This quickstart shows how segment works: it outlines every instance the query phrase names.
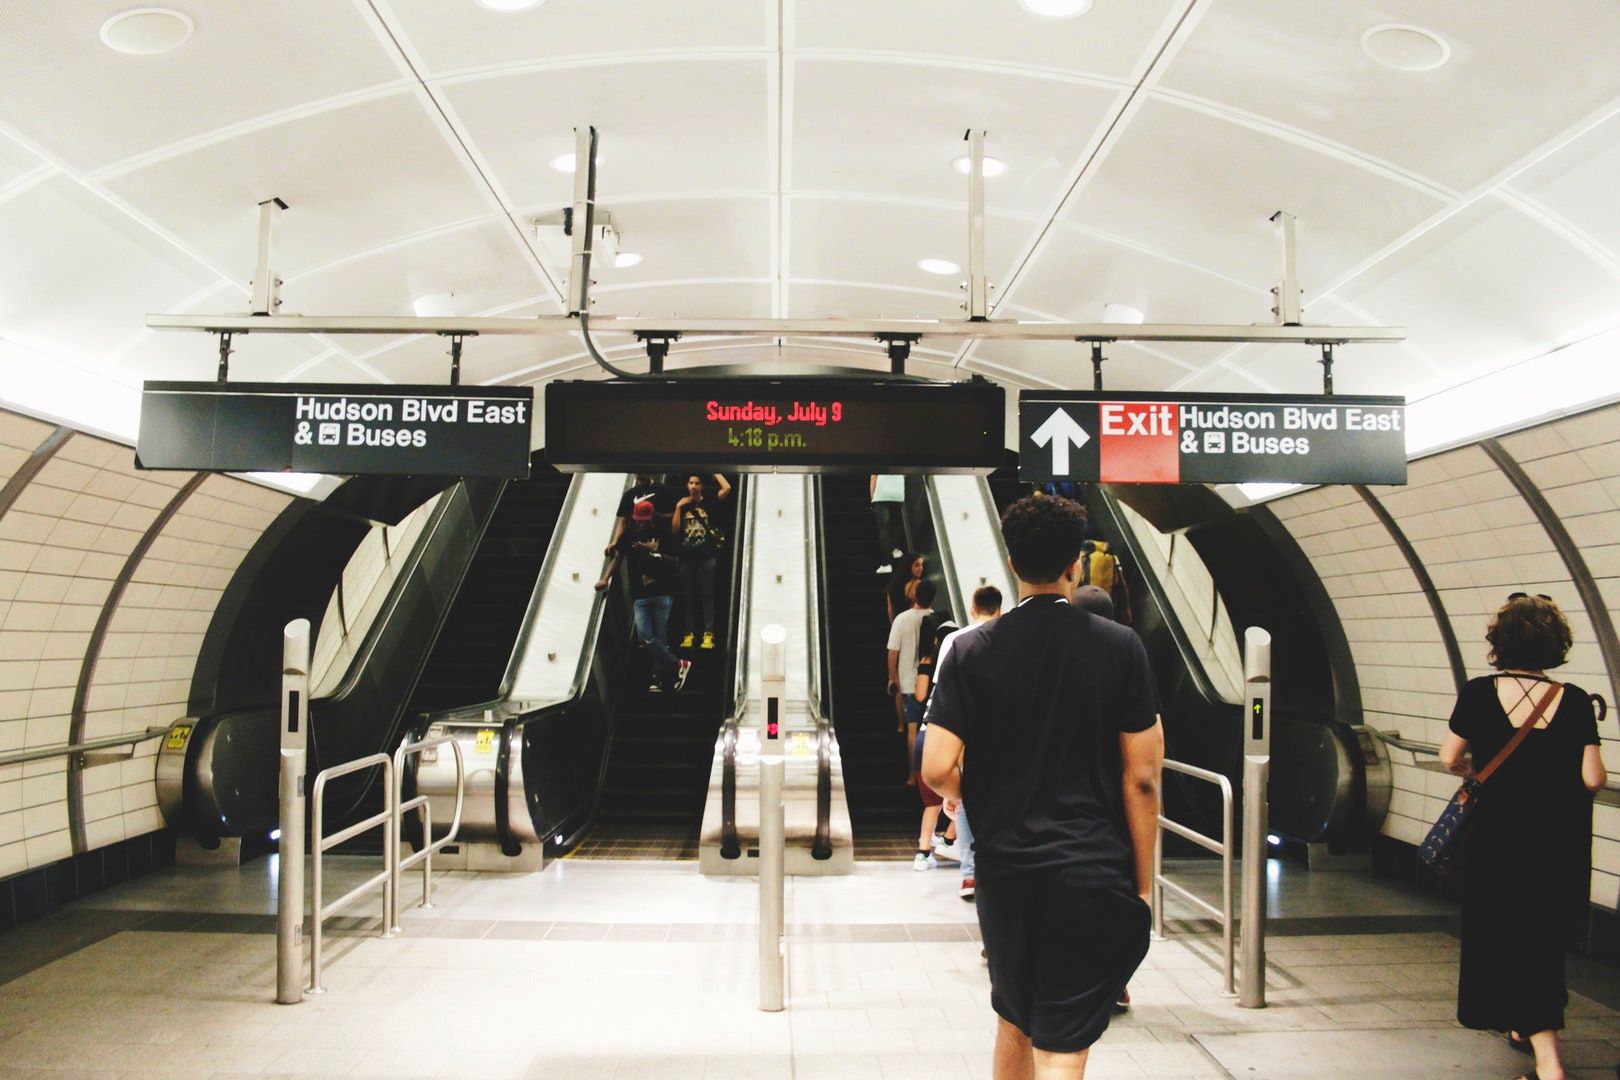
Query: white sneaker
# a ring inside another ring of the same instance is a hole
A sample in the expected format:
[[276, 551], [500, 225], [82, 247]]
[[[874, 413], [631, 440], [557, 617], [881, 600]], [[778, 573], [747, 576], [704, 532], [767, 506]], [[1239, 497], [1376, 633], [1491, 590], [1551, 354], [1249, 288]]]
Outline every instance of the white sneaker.
[[678, 663], [673, 683], [674, 691], [679, 692], [683, 689], [693, 665], [690, 660], [680, 659]]
[[943, 858], [960, 863], [960, 849], [958, 843], [946, 841], [943, 835], [936, 835], [933, 839], [933, 852], [936, 857]]
[[893, 569], [892, 564], [885, 564], [878, 567], [875, 572], [878, 574], [887, 574], [892, 573]]
[[933, 869], [937, 867], [937, 863], [934, 856], [919, 851], [915, 854], [912, 866], [913, 871], [924, 871]]
[[900, 548], [893, 548], [891, 552], [891, 557], [895, 559], [899, 559], [903, 557], [904, 553]]

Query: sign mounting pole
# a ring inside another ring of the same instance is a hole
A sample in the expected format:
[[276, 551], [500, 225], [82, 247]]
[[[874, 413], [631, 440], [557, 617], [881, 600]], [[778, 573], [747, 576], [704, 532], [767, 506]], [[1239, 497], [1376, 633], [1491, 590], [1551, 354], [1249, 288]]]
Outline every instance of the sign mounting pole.
[[1302, 291], [1297, 275], [1295, 230], [1296, 216], [1280, 209], [1270, 218], [1276, 225], [1282, 265], [1282, 278], [1272, 291], [1276, 300], [1273, 311], [1277, 325], [1294, 326], [1301, 325], [1303, 320]]
[[970, 321], [985, 321], [989, 316], [988, 289], [985, 273], [984, 151], [984, 131], [975, 129], [968, 132], [966, 138], [969, 143], [969, 265], [967, 314]]
[[594, 226], [595, 168], [597, 133], [593, 125], [576, 129], [575, 176], [573, 208], [571, 221], [572, 247], [567, 301], [569, 314], [575, 316], [588, 312], [592, 247]]
[[254, 316], [273, 316], [281, 306], [279, 291], [282, 281], [276, 276], [272, 263], [274, 242], [281, 212], [287, 209], [287, 204], [280, 199], [274, 197], [259, 203], [258, 257], [252, 285], [252, 312]]

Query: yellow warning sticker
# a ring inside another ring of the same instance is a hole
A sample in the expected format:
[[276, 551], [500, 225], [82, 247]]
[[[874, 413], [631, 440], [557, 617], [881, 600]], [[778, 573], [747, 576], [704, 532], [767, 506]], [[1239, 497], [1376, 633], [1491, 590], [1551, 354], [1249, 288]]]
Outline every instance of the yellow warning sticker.
[[791, 745], [791, 752], [793, 756], [808, 757], [811, 752], [809, 732], [796, 732], [792, 734]]
[[492, 729], [478, 729], [475, 738], [475, 753], [486, 754], [493, 752], [497, 732]]
[[184, 724], [172, 727], [166, 736], [165, 749], [170, 750], [183, 750], [187, 747], [194, 725]]

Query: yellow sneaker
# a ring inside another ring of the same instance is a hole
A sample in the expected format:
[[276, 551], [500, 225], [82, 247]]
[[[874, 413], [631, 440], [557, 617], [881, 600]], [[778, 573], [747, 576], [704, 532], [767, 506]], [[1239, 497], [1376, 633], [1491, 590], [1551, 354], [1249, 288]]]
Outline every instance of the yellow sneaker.
[[695, 635], [689, 632], [685, 634], [680, 643], [680, 648], [690, 648], [694, 645]]
[[705, 649], [713, 649], [715, 646], [714, 636], [712, 632], [705, 632], [702, 637], [700, 648]]

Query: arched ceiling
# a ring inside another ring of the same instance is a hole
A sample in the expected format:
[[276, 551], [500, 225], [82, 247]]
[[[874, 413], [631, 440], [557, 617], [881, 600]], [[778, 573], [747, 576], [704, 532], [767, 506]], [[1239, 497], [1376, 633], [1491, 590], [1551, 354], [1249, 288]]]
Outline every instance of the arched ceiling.
[[[1407, 344], [1342, 349], [1335, 376], [1340, 392], [1431, 396], [1620, 325], [1620, 6], [1608, 0], [1529, 4], [1504, 0], [1097, 0], [1084, 16], [1053, 21], [1005, 0], [549, 0], [523, 13], [497, 13], [472, 0], [173, 1], [196, 25], [188, 42], [159, 56], [124, 56], [101, 43], [101, 24], [129, 5], [105, 0], [0, 5], [0, 398], [28, 403], [30, 383], [55, 378], [132, 397], [143, 378], [212, 378], [213, 339], [143, 329], [146, 314], [245, 312], [255, 257], [258, 202], [286, 201], [276, 252], [287, 313], [409, 316], [416, 296], [450, 292], [456, 315], [555, 313], [566, 273], [536, 240], [530, 222], [568, 204], [573, 180], [547, 163], [573, 149], [574, 126], [600, 130], [599, 197], [641, 265], [598, 268], [594, 310], [602, 314], [957, 318], [958, 282], [916, 268], [925, 256], [967, 263], [966, 179], [951, 167], [972, 127], [1010, 170], [987, 182], [987, 247], [994, 316], [1097, 322], [1108, 302], [1139, 307], [1150, 322], [1267, 323], [1278, 263], [1271, 213], [1297, 214], [1306, 322], [1408, 326]], [[1120, 344], [1110, 347], [1109, 388], [1310, 391], [1320, 385], [1314, 352], [1298, 345]], [[255, 336], [237, 342], [232, 378], [444, 382], [449, 368], [440, 338]], [[945, 377], [977, 372], [1016, 386], [1089, 386], [1085, 349], [1048, 342], [926, 342], [914, 355], [913, 371]], [[594, 371], [575, 338], [470, 341], [463, 368], [469, 382], [531, 383]], [[678, 344], [670, 363], [771, 363], [783, 357], [884, 367], [871, 341], [691, 338]], [[1421, 25], [1449, 43], [1448, 63], [1411, 73], [1375, 64], [1360, 44], [1366, 30], [1385, 23]]]

